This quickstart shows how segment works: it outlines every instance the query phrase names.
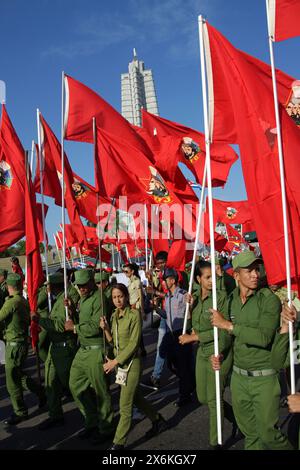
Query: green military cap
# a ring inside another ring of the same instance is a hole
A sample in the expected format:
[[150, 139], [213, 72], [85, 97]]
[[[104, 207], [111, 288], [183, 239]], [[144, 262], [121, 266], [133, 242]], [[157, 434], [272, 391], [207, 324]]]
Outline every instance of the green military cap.
[[49, 276], [49, 282], [47, 282], [44, 284], [57, 285], [64, 284], [64, 274], [60, 272], [57, 272], [50, 275]]
[[243, 251], [233, 258], [232, 263], [233, 268], [234, 270], [238, 268], [246, 268], [254, 263], [254, 262], [261, 263], [263, 262], [261, 258], [257, 258], [253, 252], [251, 251]]
[[109, 274], [106, 272], [98, 272], [97, 274], [96, 272], [94, 278], [96, 283], [98, 283], [102, 281], [109, 281]]
[[76, 271], [75, 274], [75, 280], [74, 282], [76, 285], [80, 285], [87, 284], [90, 280], [94, 279], [94, 272], [90, 269], [81, 269], [83, 270]]
[[0, 275], [6, 275], [7, 274], [7, 270], [6, 270], [2, 268], [0, 268]]
[[21, 276], [19, 274], [15, 273], [9, 273], [6, 280], [7, 284], [13, 287], [20, 287], [21, 281]]

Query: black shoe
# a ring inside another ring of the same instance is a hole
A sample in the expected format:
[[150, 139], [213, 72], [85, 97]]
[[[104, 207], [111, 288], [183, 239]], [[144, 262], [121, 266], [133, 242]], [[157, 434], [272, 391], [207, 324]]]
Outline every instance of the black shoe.
[[94, 427], [90, 428], [86, 428], [81, 431], [77, 434], [77, 437], [80, 439], [87, 439], [91, 437], [96, 433], [98, 432], [98, 428], [97, 427]]
[[114, 443], [106, 450], [123, 450], [125, 448], [124, 445], [114, 444]]
[[38, 425], [38, 430], [43, 431], [51, 428], [60, 427], [64, 425], [64, 418], [60, 418], [52, 419], [54, 418], [51, 418], [47, 419]]
[[45, 407], [47, 403], [47, 398], [45, 394], [46, 393], [42, 394], [41, 394], [39, 398], [38, 404], [38, 408], [41, 409]]
[[181, 398], [177, 400], [174, 404], [175, 407], [179, 408], [191, 403], [192, 400], [191, 397], [186, 397], [188, 398]]
[[143, 386], [148, 387], [146, 388], [151, 388], [153, 390], [158, 390], [160, 387], [160, 379], [156, 378], [152, 376], [151, 377], [143, 382], [139, 383]]
[[216, 445], [212, 445], [208, 446], [210, 447], [210, 450], [219, 451], [224, 450], [223, 445], [218, 444]]
[[102, 433], [98, 431], [93, 434], [89, 440], [92, 445], [100, 445], [105, 442], [112, 439], [114, 437], [115, 433], [115, 431], [111, 431], [110, 433]]
[[148, 440], [149, 439], [153, 437], [166, 430], [168, 426], [167, 423], [163, 417], [159, 413], [159, 418], [153, 422], [152, 423], [152, 428], [148, 431], [146, 432], [145, 436]]
[[22, 416], [14, 414], [12, 414], [9, 418], [4, 421], [4, 424], [7, 425], [16, 425], [23, 421], [27, 420], [28, 419], [28, 415], [24, 415]]

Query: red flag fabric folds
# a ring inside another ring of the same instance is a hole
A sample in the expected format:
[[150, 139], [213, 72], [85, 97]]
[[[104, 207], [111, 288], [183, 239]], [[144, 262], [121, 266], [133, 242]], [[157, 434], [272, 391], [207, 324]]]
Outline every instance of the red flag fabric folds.
[[[232, 223], [237, 224], [241, 224], [251, 219], [251, 214], [249, 206], [248, 201], [224, 201], [216, 199], [213, 199], [213, 204], [214, 222], [221, 222], [225, 224]], [[208, 198], [206, 204], [206, 211], [208, 211]]]
[[0, 233], [0, 253], [23, 237], [25, 232], [24, 186], [25, 176], [25, 152], [7, 113], [4, 103], [2, 106], [2, 115], [0, 131], [0, 216], [1, 220]]
[[[209, 89], [214, 91], [210, 96], [210, 103], [215, 105], [213, 109], [213, 137], [219, 139], [234, 138], [240, 147], [243, 172], [249, 205], [263, 256], [269, 283], [274, 284], [285, 282], [286, 276], [282, 209], [276, 129], [270, 67], [236, 49], [216, 30], [206, 23], [208, 35], [205, 44], [209, 64], [208, 68], [212, 73], [208, 73]], [[298, 253], [300, 242], [300, 225], [299, 221], [300, 207], [300, 168], [298, 156], [300, 148], [300, 131], [281, 104], [284, 87], [282, 77], [279, 73], [281, 94], [279, 101], [282, 130], [289, 226], [291, 273], [292, 278], [298, 278], [300, 269], [300, 257]]]
[[300, 28], [299, 24], [300, 12], [300, 0], [269, 0], [269, 9], [270, 29], [270, 33], [274, 41], [279, 41], [283, 40], [300, 35]]
[[[80, 218], [79, 210], [74, 192], [72, 185], [73, 183], [73, 174], [66, 155], [64, 153], [65, 163], [64, 187], [65, 193], [65, 201], [72, 228], [80, 245], [87, 244], [84, 228]], [[41, 125], [43, 129], [43, 145], [45, 152], [49, 152], [49, 154], [53, 160], [56, 171], [59, 178], [62, 182], [61, 167], [61, 146], [56, 137], [47, 123], [44, 118], [40, 115]]]
[[[203, 175], [205, 160], [205, 138], [204, 134], [195, 130], [152, 114], [143, 109], [143, 128], [148, 131], [151, 137], [147, 141], [150, 146], [152, 138], [152, 151], [153, 151], [157, 168], [163, 172], [168, 168], [172, 170], [175, 162], [182, 161], [193, 172], [200, 184], [202, 184]], [[227, 145], [217, 143], [211, 145], [211, 162], [212, 182], [213, 186], [223, 186], [226, 182], [231, 167], [238, 157], [233, 149]], [[154, 128], [158, 135], [153, 137]], [[143, 132], [145, 139], [147, 135]]]
[[98, 127], [120, 137], [125, 140], [131, 145], [146, 153], [150, 157], [151, 153], [143, 139], [139, 136], [129, 122], [117, 111], [108, 103], [95, 92], [80, 82], [69, 76], [65, 75], [66, 103], [65, 128], [65, 140], [72, 140], [93, 143], [93, 118], [95, 118]]
[[28, 171], [28, 180], [26, 176], [25, 187], [25, 211], [26, 215], [25, 220], [26, 249], [27, 271], [27, 286], [28, 298], [31, 311], [36, 311], [38, 290], [42, 283], [44, 278], [39, 247], [39, 235], [36, 221], [38, 217], [37, 213], [35, 195], [31, 180], [30, 171]]

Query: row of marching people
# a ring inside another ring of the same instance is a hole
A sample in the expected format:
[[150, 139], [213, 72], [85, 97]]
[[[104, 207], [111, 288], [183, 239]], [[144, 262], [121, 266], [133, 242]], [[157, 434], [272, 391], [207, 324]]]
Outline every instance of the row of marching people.
[[[176, 404], [182, 406], [189, 402], [195, 386], [199, 402], [208, 405], [210, 414], [210, 446], [218, 449], [217, 438], [215, 381], [214, 370], [220, 370], [221, 397], [222, 413], [245, 435], [245, 449], [293, 449], [288, 440], [278, 429], [280, 390], [278, 375], [279, 369], [287, 366], [288, 354], [287, 325], [289, 320], [296, 324], [296, 313], [293, 307], [282, 306], [278, 297], [267, 287], [260, 287], [260, 260], [251, 252], [242, 252], [232, 260], [234, 279], [218, 273], [217, 311], [212, 309], [212, 276], [210, 263], [202, 260], [196, 264], [193, 295], [189, 296], [179, 284], [183, 282], [185, 276], [166, 265], [166, 257], [156, 259], [156, 272], [147, 274], [150, 280], [148, 292], [161, 319], [152, 383], [158, 381], [165, 361], [179, 378], [179, 398]], [[127, 265], [124, 270], [132, 277], [128, 290], [123, 284], [105, 285], [108, 281], [105, 272], [95, 273], [90, 269], [76, 271], [74, 282], [76, 289], [70, 284], [68, 288], [68, 299], [64, 295], [64, 278], [61, 272], [51, 274], [49, 284], [53, 305], [50, 313], [40, 313], [31, 312], [31, 317], [47, 334], [50, 344], [45, 363], [45, 388], [50, 418], [38, 426], [42, 430], [64, 425], [62, 398], [68, 387], [83, 417], [86, 426], [77, 437], [101, 444], [110, 439], [114, 440], [109, 449], [118, 450], [125, 446], [131, 424], [133, 405], [137, 406], [152, 421], [152, 426], [146, 434], [149, 438], [165, 430], [168, 424], [144, 397], [139, 387], [142, 371], [141, 352], [142, 318], [140, 305], [143, 301], [140, 282], [135, 282], [132, 265]], [[21, 284], [17, 274], [7, 276], [9, 295], [0, 311], [0, 321], [5, 323], [6, 355], [6, 380], [14, 411], [6, 424], [16, 424], [29, 416], [21, 393], [26, 386], [43, 398], [42, 388], [33, 388], [22, 370], [27, 350], [28, 307], [20, 292]], [[118, 425], [114, 429], [112, 405], [107, 375], [117, 369], [116, 381], [121, 387], [119, 406], [120, 414]], [[214, 356], [213, 326], [218, 326], [219, 346], [219, 357]], [[223, 400], [223, 393], [230, 376], [232, 407]], [[299, 412], [299, 394], [288, 398], [291, 411]], [[182, 332], [187, 301], [190, 305], [190, 316], [187, 333]], [[193, 356], [193, 344], [197, 344], [196, 365]], [[45, 293], [42, 287], [40, 302]]]

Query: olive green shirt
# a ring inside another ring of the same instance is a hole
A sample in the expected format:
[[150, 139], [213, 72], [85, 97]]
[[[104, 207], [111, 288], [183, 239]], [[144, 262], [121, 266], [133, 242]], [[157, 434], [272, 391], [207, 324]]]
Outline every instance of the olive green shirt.
[[129, 302], [132, 307], [134, 304], [134, 308], [139, 309], [142, 307], [142, 285], [141, 281], [138, 277], [133, 275], [129, 280], [128, 290], [129, 294]]
[[106, 310], [107, 320], [109, 324], [110, 322], [111, 316], [115, 309], [115, 307], [112, 300], [112, 288], [109, 284], [104, 290], [103, 292], [104, 296], [104, 299], [106, 299]]
[[[66, 312], [64, 302], [64, 291], [61, 291], [58, 295], [53, 303], [51, 312], [49, 318], [40, 318], [39, 325], [47, 331], [49, 337], [51, 342], [56, 343], [64, 342], [70, 340], [75, 342], [77, 337], [75, 336], [73, 332], [65, 331], [64, 327], [66, 319]], [[76, 314], [73, 318], [74, 323], [78, 323], [77, 322]]]
[[8, 297], [7, 297], [5, 302], [0, 311], [0, 322], [4, 322], [4, 339], [7, 341], [14, 341], [21, 342], [26, 340], [28, 336], [28, 330], [30, 322], [30, 312], [28, 303], [20, 293], [17, 293]]
[[[271, 354], [271, 358], [272, 368], [273, 368], [278, 370], [282, 368], [286, 368], [290, 365], [289, 342], [289, 333], [282, 333], [282, 335], [278, 329], [272, 347]], [[295, 335], [295, 339], [300, 340], [300, 329], [298, 328]]]
[[[204, 299], [201, 298], [201, 287], [198, 286], [198, 291], [193, 293], [194, 301], [192, 313], [192, 327], [199, 339], [199, 348], [204, 357], [208, 357], [214, 354], [214, 329], [211, 323], [211, 312], [208, 310], [213, 307], [212, 292]], [[219, 353], [223, 353], [229, 350], [232, 342], [231, 338], [227, 331], [219, 329], [218, 331]], [[229, 319], [228, 312], [227, 298], [226, 293], [217, 290], [217, 309], [223, 314], [224, 318]]]
[[130, 307], [126, 307], [122, 312], [118, 309], [116, 309], [112, 316], [112, 324], [111, 331], [113, 339], [114, 351], [115, 358], [121, 366], [128, 366], [133, 357], [137, 356], [141, 338], [142, 324], [141, 317], [139, 311], [135, 309], [131, 309]]
[[224, 271], [222, 275], [223, 276], [216, 275], [216, 284], [217, 290], [225, 292], [228, 296], [236, 287], [236, 283], [234, 278], [226, 272]]
[[47, 287], [45, 286], [41, 286], [38, 292], [37, 307], [37, 312], [41, 318], [48, 317], [49, 313], [48, 304], [48, 298]]
[[279, 326], [280, 321], [281, 303], [277, 296], [272, 293], [270, 289], [264, 288], [257, 290], [247, 298], [244, 305], [241, 300], [238, 286], [232, 293], [229, 298], [229, 315], [233, 325], [232, 335], [234, 336], [234, 365], [240, 368], [251, 371], [256, 370], [268, 369], [272, 368], [271, 363], [271, 351], [276, 331]]
[[102, 312], [100, 294], [99, 289], [95, 289], [86, 296], [82, 297], [79, 302], [79, 322], [75, 327], [78, 335], [79, 341], [81, 346], [100, 345], [103, 344], [103, 334], [100, 328], [100, 320], [101, 316], [106, 315], [105, 302], [103, 306], [103, 311]]

